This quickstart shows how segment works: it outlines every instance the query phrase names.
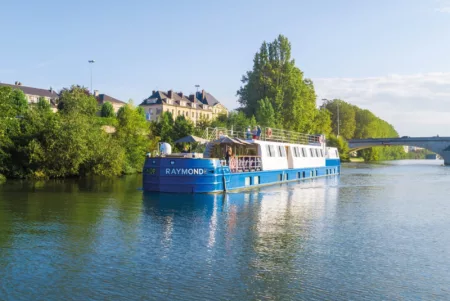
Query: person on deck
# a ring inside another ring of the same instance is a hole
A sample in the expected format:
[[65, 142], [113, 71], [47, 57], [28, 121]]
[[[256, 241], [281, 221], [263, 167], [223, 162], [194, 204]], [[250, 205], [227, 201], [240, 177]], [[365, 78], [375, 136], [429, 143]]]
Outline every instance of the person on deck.
[[260, 140], [261, 134], [261, 128], [258, 124], [257, 129], [257, 139]]
[[247, 129], [246, 136], [248, 141], [249, 140], [252, 138], [252, 133], [251, 132], [250, 125]]
[[229, 166], [229, 162], [231, 157], [232, 157], [232, 150], [230, 146], [227, 146], [225, 155], [226, 165]]
[[254, 141], [255, 140], [257, 139], [257, 127], [255, 126], [252, 133]]

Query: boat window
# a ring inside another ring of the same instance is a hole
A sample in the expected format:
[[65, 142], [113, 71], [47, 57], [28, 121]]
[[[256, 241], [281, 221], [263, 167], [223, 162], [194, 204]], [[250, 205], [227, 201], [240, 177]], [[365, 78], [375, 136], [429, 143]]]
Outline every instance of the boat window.
[[301, 148], [303, 156], [304, 157], [308, 157], [307, 152], [305, 148]]
[[320, 157], [319, 150], [317, 148], [315, 149], [316, 157]]
[[338, 152], [339, 151], [335, 150], [336, 158], [339, 158]]
[[271, 154], [269, 145], [266, 145], [266, 150], [267, 156], [271, 157]]
[[278, 152], [280, 157], [284, 157], [286, 156], [284, 147], [280, 145], [279, 147], [278, 145]]
[[303, 155], [301, 155], [299, 147], [295, 147], [296, 153], [297, 153], [297, 157], [301, 157]]
[[270, 148], [271, 156], [272, 157], [276, 157], [275, 147], [272, 145], [270, 145], [269, 148]]
[[315, 157], [315, 156], [314, 152], [312, 148], [308, 149], [310, 150], [311, 157]]
[[322, 149], [320, 149], [321, 158], [322, 157], [324, 157], [324, 153]]

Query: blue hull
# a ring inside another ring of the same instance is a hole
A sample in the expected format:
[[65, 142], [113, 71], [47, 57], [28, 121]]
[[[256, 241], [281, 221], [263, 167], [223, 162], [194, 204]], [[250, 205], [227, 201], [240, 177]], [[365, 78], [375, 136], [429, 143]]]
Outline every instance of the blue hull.
[[186, 193], [210, 193], [249, 188], [286, 182], [340, 174], [340, 159], [326, 159], [326, 166], [310, 168], [302, 168], [282, 170], [258, 171], [252, 171], [237, 173], [231, 173], [229, 168], [220, 166], [220, 161], [216, 159], [198, 159], [176, 158], [147, 158], [143, 170], [143, 190], [148, 191]]

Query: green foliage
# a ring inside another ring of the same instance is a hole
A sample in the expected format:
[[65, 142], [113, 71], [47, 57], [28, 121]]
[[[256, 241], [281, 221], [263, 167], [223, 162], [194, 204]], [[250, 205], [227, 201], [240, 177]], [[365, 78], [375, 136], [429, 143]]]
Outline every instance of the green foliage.
[[7, 179], [6, 178], [4, 175], [0, 174], [0, 185], [5, 183]]
[[43, 112], [51, 113], [52, 112], [50, 103], [43, 97], [39, 97], [39, 99], [36, 107], [37, 109]]
[[247, 116], [259, 115], [258, 122], [272, 122], [272, 120], [265, 121], [261, 116], [262, 112], [257, 109], [261, 107], [260, 100], [264, 100], [264, 108], [265, 114], [271, 114], [267, 112], [267, 101], [269, 101], [274, 112], [274, 118], [281, 127], [288, 130], [293, 130], [303, 132], [310, 132], [313, 128], [313, 123], [316, 110], [316, 96], [312, 81], [303, 77], [303, 72], [295, 66], [295, 62], [291, 57], [291, 47], [290, 43], [286, 37], [279, 35], [277, 39], [270, 43], [263, 42], [259, 50], [254, 57], [252, 70], [247, 72], [242, 78], [243, 85], [237, 92], [239, 98], [239, 102]]
[[321, 108], [323, 109], [317, 110], [314, 120], [314, 122], [313, 133], [320, 134], [325, 134], [323, 135], [328, 136], [330, 135], [332, 131], [332, 127], [331, 114], [327, 109]]
[[355, 110], [357, 108], [344, 101], [337, 99], [330, 101], [326, 101], [321, 108], [326, 109], [331, 113], [332, 127], [334, 135], [342, 135], [346, 139], [350, 139], [354, 136], [356, 127]]
[[343, 139], [342, 135], [338, 137], [332, 134], [327, 138], [327, 146], [333, 147], [337, 147], [339, 152], [340, 158], [343, 161], [349, 161], [349, 147], [347, 141]]
[[186, 119], [184, 115], [178, 115], [176, 119], [173, 126], [172, 133], [172, 138], [173, 140], [177, 140], [186, 136], [191, 135], [193, 134], [194, 130], [194, 125], [191, 121]]
[[97, 113], [98, 109], [97, 102], [94, 96], [92, 96], [86, 88], [78, 86], [73, 86], [69, 89], [64, 88], [59, 94], [58, 112], [61, 114], [81, 114], [89, 116], [93, 116]]
[[172, 135], [172, 129], [174, 125], [174, 122], [172, 114], [170, 112], [166, 111], [167, 112], [163, 112], [159, 118], [159, 122], [155, 125], [155, 135], [159, 137], [161, 141], [167, 142], [169, 143], [173, 142]]
[[150, 127], [145, 118], [137, 109], [132, 107], [129, 105], [125, 105], [119, 110], [117, 118], [118, 120], [118, 125], [116, 131], [115, 136], [119, 143], [125, 151], [125, 163], [124, 168], [125, 172], [136, 171], [141, 170], [145, 159], [145, 155], [150, 149]]
[[28, 103], [25, 95], [22, 91], [17, 89], [13, 89], [10, 87], [0, 87], [0, 117], [8, 117], [13, 118], [22, 116], [26, 112], [28, 108]]
[[106, 102], [102, 105], [101, 110], [101, 117], [107, 117], [105, 118], [114, 117], [115, 115], [115, 114], [113, 106], [110, 102]]
[[256, 112], [256, 119], [260, 126], [265, 127], [275, 127], [276, 125], [275, 113], [271, 103], [269, 99], [265, 98], [258, 101]]
[[[138, 110], [127, 106], [122, 109], [119, 117], [102, 118], [95, 114], [97, 107], [95, 99], [78, 86], [62, 90], [61, 113], [52, 113], [46, 101], [41, 99], [36, 107], [26, 110], [20, 118], [16, 118], [18, 112], [22, 112], [23, 105], [12, 90], [0, 88], [0, 107], [6, 109], [0, 111], [0, 150], [0, 173], [10, 178], [53, 178], [86, 175], [96, 175], [111, 176], [131, 172], [141, 171], [146, 152], [157, 147], [157, 139], [151, 135], [148, 123]], [[116, 127], [116, 134], [108, 134], [102, 128], [105, 124]]]

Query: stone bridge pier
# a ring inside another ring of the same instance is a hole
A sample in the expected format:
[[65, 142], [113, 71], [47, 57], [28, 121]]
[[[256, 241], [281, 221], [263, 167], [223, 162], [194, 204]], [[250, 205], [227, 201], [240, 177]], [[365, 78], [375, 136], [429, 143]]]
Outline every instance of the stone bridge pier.
[[350, 151], [355, 151], [376, 146], [388, 146], [392, 145], [399, 146], [411, 146], [420, 147], [431, 151], [440, 155], [444, 160], [444, 165], [450, 165], [450, 137], [405, 137], [401, 138], [381, 138], [359, 139], [352, 139], [348, 141], [349, 145]]

